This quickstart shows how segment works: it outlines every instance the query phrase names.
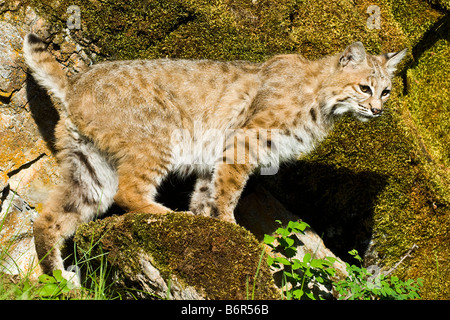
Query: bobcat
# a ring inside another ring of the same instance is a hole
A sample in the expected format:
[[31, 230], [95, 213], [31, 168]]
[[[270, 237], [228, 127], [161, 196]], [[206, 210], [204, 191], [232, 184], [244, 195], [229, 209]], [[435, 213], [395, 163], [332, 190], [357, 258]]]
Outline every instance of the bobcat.
[[250, 173], [258, 169], [275, 168], [281, 162], [296, 158], [302, 153], [307, 153], [325, 138], [341, 115], [349, 112], [362, 122], [380, 116], [391, 91], [391, 81], [397, 65], [406, 54], [406, 50], [374, 56], [366, 53], [361, 42], [352, 43], [341, 53], [312, 61], [307, 60], [296, 54], [275, 56], [264, 63], [253, 63], [241, 61], [182, 60], [166, 59], [104, 62], [91, 67], [86, 71], [68, 78], [39, 37], [29, 33], [24, 40], [24, 57], [36, 81], [62, 102], [61, 119], [55, 130], [57, 154], [63, 183], [55, 188], [34, 224], [36, 250], [44, 273], [60, 268], [68, 277], [58, 246], [75, 232], [77, 226], [105, 212], [114, 202], [127, 210], [162, 214], [172, 210], [154, 201], [157, 186], [169, 172], [197, 173], [198, 177], [191, 200], [190, 210], [193, 214], [211, 216], [229, 222], [235, 222], [233, 211]]

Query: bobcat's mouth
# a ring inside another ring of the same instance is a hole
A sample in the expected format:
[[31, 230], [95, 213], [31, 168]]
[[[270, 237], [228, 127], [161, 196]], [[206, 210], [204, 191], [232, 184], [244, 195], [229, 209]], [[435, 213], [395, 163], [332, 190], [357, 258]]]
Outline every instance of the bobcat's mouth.
[[356, 112], [354, 112], [354, 114], [358, 119], [359, 120], [364, 122], [379, 116], [381, 114], [373, 114], [369, 109], [365, 107], [360, 104], [358, 104], [358, 106], [356, 110]]

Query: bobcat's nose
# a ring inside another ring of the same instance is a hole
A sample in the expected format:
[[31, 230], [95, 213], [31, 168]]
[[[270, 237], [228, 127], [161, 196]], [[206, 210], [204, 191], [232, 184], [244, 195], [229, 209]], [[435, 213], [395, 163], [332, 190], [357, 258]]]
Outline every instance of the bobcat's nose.
[[377, 108], [371, 108], [371, 111], [373, 115], [380, 115], [382, 112], [382, 110]]

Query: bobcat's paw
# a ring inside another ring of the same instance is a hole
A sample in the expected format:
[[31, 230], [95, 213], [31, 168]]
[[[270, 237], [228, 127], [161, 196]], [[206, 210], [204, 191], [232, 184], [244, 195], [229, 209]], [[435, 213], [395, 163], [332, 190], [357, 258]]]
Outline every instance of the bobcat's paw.
[[71, 271], [62, 270], [62, 277], [72, 284], [72, 286], [74, 289], [81, 288], [81, 280], [79, 274], [75, 272]]

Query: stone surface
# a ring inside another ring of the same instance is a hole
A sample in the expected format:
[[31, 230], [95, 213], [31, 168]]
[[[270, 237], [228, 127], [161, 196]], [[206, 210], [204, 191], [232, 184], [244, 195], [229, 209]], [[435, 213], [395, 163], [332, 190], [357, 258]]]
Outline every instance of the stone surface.
[[34, 241], [32, 227], [32, 221], [37, 217], [37, 212], [31, 208], [25, 201], [12, 191], [8, 192], [3, 192], [6, 196], [1, 198], [0, 209], [0, 271], [14, 275], [18, 275], [32, 279], [36, 279], [41, 273], [40, 267], [37, 264], [38, 259], [34, 247]]
[[0, 95], [4, 98], [9, 98], [13, 92], [21, 88], [25, 80], [25, 73], [20, 65], [20, 57], [19, 59], [22, 37], [14, 26], [9, 23], [4, 21], [0, 21], [0, 28], [2, 32], [0, 36], [0, 90]]

